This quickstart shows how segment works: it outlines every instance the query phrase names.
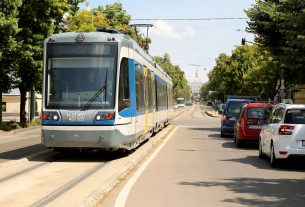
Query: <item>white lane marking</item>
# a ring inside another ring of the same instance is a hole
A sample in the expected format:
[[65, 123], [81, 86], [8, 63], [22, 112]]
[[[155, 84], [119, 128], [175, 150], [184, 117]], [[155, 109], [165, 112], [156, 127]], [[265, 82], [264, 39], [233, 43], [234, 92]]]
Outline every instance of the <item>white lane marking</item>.
[[115, 203], [115, 207], [124, 207], [126, 203], [128, 196], [132, 188], [138, 179], [147, 167], [154, 159], [170, 139], [178, 128], [180, 127], [178, 125], [167, 137], [167, 138], [156, 150], [143, 164], [135, 173], [129, 180], [120, 192], [118, 197], [117, 198]]

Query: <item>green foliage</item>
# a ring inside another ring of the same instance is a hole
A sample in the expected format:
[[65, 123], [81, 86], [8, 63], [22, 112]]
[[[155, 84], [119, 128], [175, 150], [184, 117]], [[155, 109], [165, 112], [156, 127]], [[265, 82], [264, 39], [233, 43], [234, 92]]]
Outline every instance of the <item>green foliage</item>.
[[279, 73], [278, 68], [268, 52], [255, 45], [250, 46], [246, 45], [247, 46], [239, 46], [233, 51], [231, 56], [224, 54], [220, 54], [216, 61], [216, 65], [209, 74], [209, 81], [201, 89], [201, 95], [203, 98], [207, 98], [210, 91], [216, 91], [215, 94], [218, 99], [223, 100], [225, 95], [229, 95], [260, 96], [264, 99], [273, 98], [277, 90], [279, 77]]
[[249, 18], [250, 18], [248, 31], [256, 34], [256, 42], [269, 51], [279, 66], [281, 78], [285, 80], [285, 83], [289, 83], [293, 84], [305, 82], [305, 58], [304, 60], [305, 52], [305, 32], [304, 28], [305, 16], [304, 10], [305, 10], [305, 0], [259, 0], [254, 6], [248, 10], [246, 12]]
[[[0, 3], [0, 9], [1, 7], [0, 14], [0, 53], [0, 104], [2, 105], [2, 93], [7, 92], [11, 89], [12, 85], [12, 81], [14, 80], [13, 74], [11, 68], [11, 63], [9, 62], [10, 54], [17, 50], [17, 41], [15, 40], [15, 36], [18, 31], [18, 26], [17, 21], [18, 13], [17, 9], [21, 4], [21, 0], [2, 0]], [[2, 122], [2, 107], [0, 109], [0, 125]]]
[[147, 38], [142, 35], [137, 31], [129, 26], [131, 18], [123, 8], [122, 4], [118, 3], [115, 3], [111, 5], [106, 5], [106, 7], [100, 6], [91, 10], [84, 9], [80, 11], [73, 15], [72, 14], [68, 16], [68, 20], [66, 24], [68, 31], [75, 32], [75, 31], [80, 32], [89, 32], [96, 31], [96, 26], [102, 26], [115, 29], [122, 31], [128, 35], [136, 41], [143, 49], [147, 49], [145, 47], [147, 41], [148, 46], [151, 42], [151, 39]]
[[174, 97], [176, 100], [178, 97], [182, 97], [186, 99], [190, 99], [191, 94], [191, 90], [186, 78], [184, 73], [180, 68], [178, 65], [173, 65], [171, 62], [169, 54], [165, 53], [163, 57], [157, 57], [159, 56], [154, 57], [154, 59], [165, 71], [172, 79], [173, 83]]
[[4, 122], [1, 124], [0, 125], [0, 130], [7, 131], [9, 131], [21, 128], [19, 124], [17, 122], [13, 121], [8, 121], [10, 122]]
[[0, 43], [0, 92], [7, 92], [11, 87], [12, 76], [11, 71], [11, 66], [7, 59], [12, 51], [16, 51], [17, 45], [15, 38], [14, 38], [18, 31], [17, 16], [18, 15], [17, 8], [21, 5], [21, 0], [15, 0], [11, 1], [9, 0], [5, 0], [0, 3], [0, 37], [1, 35]]
[[[9, 76], [12, 80], [8, 81], [15, 87], [18, 87], [21, 93], [20, 114], [20, 119], [21, 123], [26, 123], [25, 110], [26, 92], [34, 88], [39, 91], [41, 91], [43, 51], [43, 42], [46, 37], [55, 32], [63, 31], [63, 23], [65, 14], [69, 12], [73, 13], [77, 8], [78, 2], [82, 2], [83, 0], [78, 1], [76, 0], [50, 0], [38, 1], [31, 0], [27, 1], [22, 1], [21, 5], [16, 3], [15, 7], [8, 7], [16, 9], [10, 13], [15, 14], [14, 19], [11, 21], [16, 23], [14, 27], [19, 28], [15, 30], [14, 34], [7, 35], [8, 38], [14, 36], [14, 39], [10, 39], [10, 45], [13, 49], [8, 50], [6, 58], [6, 65], [8, 65], [11, 72]], [[16, 1], [3, 1], [6, 2], [18, 2]]]

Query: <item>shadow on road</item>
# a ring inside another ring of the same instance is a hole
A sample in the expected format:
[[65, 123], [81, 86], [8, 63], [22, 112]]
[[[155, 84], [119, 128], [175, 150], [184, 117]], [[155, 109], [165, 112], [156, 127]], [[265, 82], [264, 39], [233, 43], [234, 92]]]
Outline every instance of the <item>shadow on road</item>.
[[41, 151], [45, 149], [41, 144], [36, 144], [34, 145], [28, 146], [17, 149], [16, 149], [9, 151], [0, 153], [0, 159], [15, 160], [20, 159], [26, 157], [31, 154], [35, 152]]
[[120, 150], [112, 152], [103, 150], [83, 151], [64, 149], [60, 151], [45, 151], [47, 148], [39, 144], [29, 146], [9, 151], [0, 153], [0, 159], [7, 160], [7, 161], [12, 160], [18, 160], [26, 157], [29, 161], [52, 162], [98, 162], [103, 161], [103, 162], [121, 158], [129, 155], [135, 151], [124, 151]]
[[231, 162], [236, 162], [244, 164], [251, 165], [259, 169], [275, 170], [280, 171], [294, 171], [305, 172], [305, 168], [304, 159], [293, 159], [283, 160], [277, 168], [272, 168], [269, 163], [269, 158], [261, 159], [257, 156], [249, 156], [245, 157], [236, 159], [230, 159], [222, 160], [220, 161]]
[[[304, 192], [305, 190], [305, 180], [297, 179], [270, 179], [248, 178], [235, 178], [231, 179], [223, 179], [217, 182], [207, 182], [203, 181], [193, 182], [182, 182], [178, 183], [179, 185], [190, 186], [203, 187], [208, 188], [219, 187], [224, 187], [228, 190], [239, 194], [238, 196], [227, 199], [223, 199], [222, 201], [227, 203], [240, 204], [247, 206], [263, 207], [264, 206], [281, 207], [294, 206], [292, 207], [304, 206], [305, 196]], [[243, 197], [242, 194], [250, 194], [253, 198], [247, 198], [248, 196]]]
[[258, 144], [256, 143], [243, 143], [241, 147], [237, 148], [236, 145], [233, 140], [232, 141], [223, 143], [222, 146], [224, 148], [234, 148], [238, 150], [258, 150]]
[[219, 127], [213, 128], [209, 128], [197, 127], [195, 128], [188, 128], [191, 130], [206, 131], [220, 132], [220, 131]]

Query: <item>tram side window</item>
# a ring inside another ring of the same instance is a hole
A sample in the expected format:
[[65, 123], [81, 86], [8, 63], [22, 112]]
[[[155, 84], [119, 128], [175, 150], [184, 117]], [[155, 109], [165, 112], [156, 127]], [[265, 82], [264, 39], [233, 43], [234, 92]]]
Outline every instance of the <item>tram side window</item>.
[[118, 107], [119, 111], [121, 111], [126, 108], [129, 107], [130, 107], [130, 101], [129, 82], [129, 75], [128, 60], [127, 58], [123, 58], [121, 62], [120, 68], [120, 72], [119, 91], [119, 100]]
[[151, 72], [148, 68], [147, 72], [146, 83], [146, 91], [147, 97], [146, 95], [147, 101], [148, 109], [152, 109], [152, 95], [151, 80]]
[[144, 82], [143, 67], [142, 65], [136, 64], [135, 67], [136, 91], [136, 110], [139, 111], [143, 111], [144, 109]]
[[157, 83], [157, 108], [158, 110], [162, 110], [166, 109], [167, 101], [166, 102], [167, 97], [166, 86], [164, 85], [163, 84], [161, 80], [158, 80]]
[[153, 108], [153, 100], [154, 96], [153, 91], [152, 78], [152, 74], [150, 70], [149, 71], [147, 76], [148, 80], [148, 108], [151, 109]]

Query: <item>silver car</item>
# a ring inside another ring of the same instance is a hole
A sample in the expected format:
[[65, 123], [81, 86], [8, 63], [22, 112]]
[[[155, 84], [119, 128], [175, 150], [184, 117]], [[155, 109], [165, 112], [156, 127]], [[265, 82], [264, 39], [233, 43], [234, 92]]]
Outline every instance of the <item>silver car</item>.
[[263, 157], [265, 155], [270, 157], [270, 162], [271, 166], [276, 166], [280, 161], [289, 157], [298, 156], [305, 156], [305, 104], [279, 104], [274, 107], [260, 133], [259, 144], [259, 157]]

